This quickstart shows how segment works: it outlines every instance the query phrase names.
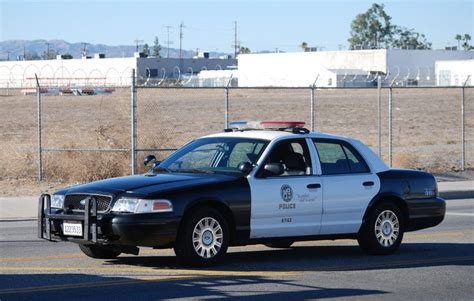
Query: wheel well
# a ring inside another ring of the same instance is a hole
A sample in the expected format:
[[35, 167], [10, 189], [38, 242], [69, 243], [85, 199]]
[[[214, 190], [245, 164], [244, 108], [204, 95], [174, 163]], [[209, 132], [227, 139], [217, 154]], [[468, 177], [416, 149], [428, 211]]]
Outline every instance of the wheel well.
[[185, 210], [178, 229], [178, 236], [181, 231], [183, 225], [189, 215], [199, 209], [207, 207], [208, 208], [212, 208], [218, 211], [222, 214], [228, 223], [229, 228], [230, 232], [230, 242], [233, 239], [236, 227], [234, 218], [232, 212], [228, 206], [222, 202], [209, 200], [205, 200], [203, 201], [199, 201], [186, 208]]
[[363, 223], [364, 221], [364, 224], [366, 220], [374, 208], [379, 204], [383, 202], [390, 202], [396, 205], [401, 211], [403, 215], [403, 220], [405, 225], [405, 229], [408, 225], [409, 220], [408, 211], [408, 207], [405, 201], [399, 197], [395, 196], [383, 196], [371, 204], [364, 215]]

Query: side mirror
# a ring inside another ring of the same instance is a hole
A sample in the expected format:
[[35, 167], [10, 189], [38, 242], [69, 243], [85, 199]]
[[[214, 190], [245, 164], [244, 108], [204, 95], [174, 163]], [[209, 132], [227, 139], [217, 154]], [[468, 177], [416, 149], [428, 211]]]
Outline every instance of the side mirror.
[[250, 173], [253, 169], [253, 164], [247, 161], [242, 161], [244, 162], [239, 163], [238, 167], [239, 171], [246, 175]]
[[153, 155], [147, 155], [144, 159], [144, 165], [147, 166], [151, 161], [151, 163], [155, 163], [156, 161], [156, 157]]
[[278, 176], [284, 173], [284, 169], [283, 164], [279, 163], [269, 163], [264, 166], [264, 172], [262, 176], [264, 177], [273, 176]]

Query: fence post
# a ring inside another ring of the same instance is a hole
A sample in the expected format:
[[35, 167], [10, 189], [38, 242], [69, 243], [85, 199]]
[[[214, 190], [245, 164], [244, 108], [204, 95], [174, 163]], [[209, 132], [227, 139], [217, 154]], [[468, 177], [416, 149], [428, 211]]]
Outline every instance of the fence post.
[[461, 170], [464, 171], [465, 169], [465, 85], [466, 87], [468, 80], [469, 82], [470, 75], [468, 75], [461, 89]]
[[310, 101], [310, 112], [311, 110], [310, 119], [310, 123], [311, 131], [315, 132], [315, 93], [316, 83], [319, 77], [319, 74], [318, 74], [315, 79], [315, 80], [311, 86]]
[[225, 89], [224, 102], [224, 129], [226, 129], [229, 127], [229, 123], [228, 119], [229, 115], [229, 87], [230, 87], [233, 76], [234, 75], [231, 75], [224, 89]]
[[131, 126], [131, 135], [130, 148], [131, 168], [131, 174], [134, 175], [136, 170], [136, 100], [135, 73], [135, 69], [132, 69], [131, 82], [130, 114]]
[[38, 134], [37, 132], [38, 146], [38, 181], [42, 181], [43, 176], [42, 155], [42, 130], [41, 117], [42, 113], [41, 108], [41, 91], [39, 82], [36, 72], [35, 74], [36, 83], [37, 89], [37, 128]]
[[377, 118], [378, 138], [377, 143], [378, 147], [378, 155], [380, 158], [382, 154], [381, 151], [381, 138], [382, 132], [381, 134], [382, 129], [381, 122], [381, 105], [382, 107], [381, 100], [381, 77], [382, 76], [378, 75], [377, 80], [377, 101], [378, 99], [377, 106], [378, 111], [377, 114]]
[[389, 166], [392, 167], [392, 140], [392, 92], [392, 87], [393, 85], [396, 81], [399, 75], [398, 73], [394, 78], [390, 84], [389, 88], [388, 107], [388, 144], [389, 162]]
[[392, 167], [392, 86], [391, 84], [389, 88], [388, 105], [388, 146], [389, 162], [389, 166]]

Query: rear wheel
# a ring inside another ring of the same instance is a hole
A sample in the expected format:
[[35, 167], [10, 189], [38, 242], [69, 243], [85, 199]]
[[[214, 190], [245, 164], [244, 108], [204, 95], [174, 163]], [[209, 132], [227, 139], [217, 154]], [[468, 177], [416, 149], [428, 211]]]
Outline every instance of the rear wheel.
[[91, 245], [79, 244], [79, 247], [82, 252], [89, 257], [99, 259], [113, 259], [117, 257], [122, 253], [120, 252], [109, 249], [108, 248], [95, 245]]
[[174, 250], [180, 262], [194, 266], [206, 266], [214, 264], [220, 260], [225, 254], [227, 250], [229, 242], [229, 227], [223, 215], [217, 210], [210, 208], [204, 208], [199, 210], [187, 217], [179, 232]]
[[287, 248], [291, 247], [291, 245], [295, 242], [291, 241], [282, 241], [280, 242], [268, 243], [264, 245], [270, 248]]
[[361, 229], [359, 233], [358, 241], [361, 248], [369, 254], [380, 255], [386, 255], [395, 252], [400, 246], [404, 232], [404, 222], [402, 212], [394, 203], [384, 202], [377, 206], [372, 212]]

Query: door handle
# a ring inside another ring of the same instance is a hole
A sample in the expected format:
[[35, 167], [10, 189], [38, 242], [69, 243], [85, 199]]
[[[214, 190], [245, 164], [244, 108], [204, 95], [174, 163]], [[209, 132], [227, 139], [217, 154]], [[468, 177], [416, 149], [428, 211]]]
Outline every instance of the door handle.
[[308, 184], [307, 187], [308, 189], [312, 189], [321, 188], [321, 184], [317, 183], [313, 183], [315, 184]]
[[367, 186], [365, 187], [370, 186], [374, 186], [374, 182], [372, 181], [365, 181], [367, 182], [363, 182], [363, 186]]

